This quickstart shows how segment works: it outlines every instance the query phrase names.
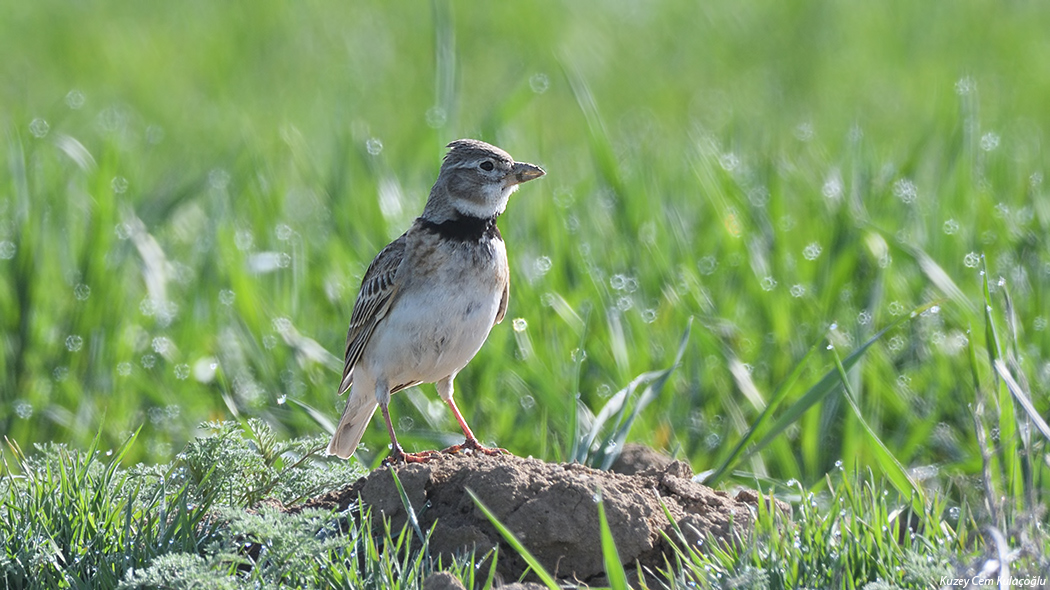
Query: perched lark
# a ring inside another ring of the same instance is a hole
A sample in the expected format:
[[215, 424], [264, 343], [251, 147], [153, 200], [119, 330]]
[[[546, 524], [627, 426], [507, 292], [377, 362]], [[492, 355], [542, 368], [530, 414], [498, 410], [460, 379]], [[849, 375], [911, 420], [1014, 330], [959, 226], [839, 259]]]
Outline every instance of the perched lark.
[[492, 454], [500, 451], [481, 447], [453, 401], [453, 379], [478, 352], [494, 324], [501, 322], [508, 306], [509, 272], [505, 246], [495, 220], [504, 212], [511, 194], [524, 182], [544, 176], [543, 168], [514, 160], [505, 151], [481, 141], [464, 139], [451, 142], [423, 212], [406, 232], [383, 249], [369, 266], [353, 309], [346, 344], [346, 362], [339, 393], [350, 390], [346, 408], [326, 452], [346, 459], [354, 452], [378, 404], [381, 409], [393, 447], [389, 461], [419, 461], [434, 453], [405, 454], [395, 435], [388, 409], [391, 394], [420, 383], [435, 382], [439, 396], [448, 404], [466, 437], [465, 443], [446, 450], [468, 449]]

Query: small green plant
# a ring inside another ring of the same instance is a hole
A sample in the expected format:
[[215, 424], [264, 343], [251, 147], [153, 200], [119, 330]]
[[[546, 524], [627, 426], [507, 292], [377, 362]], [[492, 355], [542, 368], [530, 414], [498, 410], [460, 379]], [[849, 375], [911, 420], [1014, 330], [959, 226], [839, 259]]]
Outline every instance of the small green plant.
[[[633, 425], [644, 410], [665, 391], [665, 387], [671, 375], [681, 362], [691, 333], [692, 321], [691, 317], [679, 343], [674, 361], [670, 367], [662, 370], [646, 372], [636, 377], [625, 387], [611, 396], [595, 416], [582, 404], [577, 407], [576, 418], [572, 424], [573, 431], [570, 438], [573, 442], [569, 455], [571, 460], [607, 471], [620, 455]], [[644, 386], [639, 395], [638, 390]], [[615, 421], [609, 424], [614, 417]]]
[[135, 440], [134, 435], [115, 451], [102, 451], [96, 442], [83, 453], [57, 445], [41, 445], [35, 454], [27, 455], [11, 440], [3, 457], [3, 470], [0, 474], [0, 491], [3, 495], [0, 523], [0, 536], [4, 548], [0, 565], [0, 575], [8, 588], [36, 588], [113, 586], [131, 569], [145, 567], [154, 557], [172, 551], [198, 551], [215, 536], [214, 523], [206, 519], [215, 497], [196, 495], [189, 485], [169, 485], [171, 469], [121, 469], [119, 464]]
[[704, 539], [701, 545], [690, 544], [680, 532], [675, 539], [667, 538], [675, 547], [676, 561], [665, 573], [679, 587], [699, 586], [703, 588], [782, 588], [821, 587], [861, 588], [870, 583], [885, 582], [896, 588], [926, 588], [936, 580], [953, 572], [952, 563], [960, 557], [957, 534], [946, 524], [947, 511], [942, 503], [911, 519], [908, 512], [895, 509], [897, 495], [887, 491], [872, 475], [840, 469], [826, 477], [825, 490], [818, 492], [807, 490], [796, 481], [792, 484], [798, 497], [795, 514], [783, 514], [769, 496], [760, 496], [756, 509], [754, 531], [749, 537], [732, 544], [722, 544], [714, 539]]
[[[137, 439], [137, 433], [115, 450], [105, 451], [99, 448], [99, 436], [85, 452], [75, 451], [59, 445], [42, 445], [27, 455], [15, 442], [8, 440], [0, 476], [0, 537], [4, 549], [0, 556], [0, 576], [8, 588], [113, 587], [135, 572], [155, 571], [157, 581], [177, 570], [191, 577], [203, 567], [233, 569], [245, 559], [233, 557], [243, 547], [242, 540], [258, 537], [278, 540], [294, 537], [288, 527], [308, 528], [321, 521], [317, 513], [298, 524], [264, 513], [249, 516], [244, 509], [269, 496], [288, 503], [351, 480], [359, 473], [347, 464], [325, 465], [311, 459], [321, 447], [316, 439], [278, 443], [264, 424], [255, 422], [242, 427], [233, 423], [211, 425], [212, 435], [197, 439], [171, 465], [122, 467], [121, 463]], [[277, 564], [257, 575], [279, 580], [302, 566], [270, 558], [267, 564]], [[273, 552], [273, 541], [260, 545]], [[296, 548], [287, 548], [289, 558], [296, 555]], [[168, 555], [164, 560], [153, 565], [153, 559]]]

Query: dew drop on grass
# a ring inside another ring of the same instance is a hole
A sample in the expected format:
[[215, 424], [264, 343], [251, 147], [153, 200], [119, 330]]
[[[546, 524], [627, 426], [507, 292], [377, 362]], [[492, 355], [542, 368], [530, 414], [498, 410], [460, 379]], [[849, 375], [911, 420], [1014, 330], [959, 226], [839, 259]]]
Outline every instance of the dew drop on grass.
[[809, 244], [804, 248], [803, 253], [804, 257], [808, 260], [812, 261], [819, 257], [822, 252], [822, 248], [820, 244], [814, 241]]
[[740, 158], [732, 152], [723, 154], [719, 158], [719, 165], [725, 170], [731, 172], [740, 166]]
[[756, 208], [764, 208], [768, 203], [770, 196], [769, 190], [764, 187], [756, 187], [748, 191], [748, 199], [752, 206]]
[[842, 197], [843, 189], [843, 184], [838, 171], [836, 171], [826, 179], [822, 188], [822, 193], [825, 198], [836, 200]]
[[790, 289], [790, 293], [792, 297], [799, 298], [803, 297], [806, 293], [806, 289], [804, 285], [800, 284], [794, 284]]
[[803, 122], [796, 126], [793, 134], [796, 139], [803, 142], [807, 142], [814, 138], [815, 132], [812, 123], [808, 122]]
[[273, 334], [268, 334], [263, 336], [262, 341], [264, 348], [268, 350], [272, 350], [277, 344], [277, 339]]
[[148, 317], [152, 317], [156, 314], [158, 306], [155, 300], [151, 298], [147, 297], [140, 302], [139, 309], [141, 314]]
[[175, 377], [179, 380], [184, 380], [188, 378], [190, 374], [190, 368], [188, 364], [179, 364], [174, 367], [174, 371]]
[[996, 149], [1000, 143], [1000, 138], [995, 132], [987, 132], [981, 137], [980, 144], [981, 149], [986, 152], [990, 152]]
[[65, 95], [65, 105], [72, 110], [78, 110], [83, 107], [86, 101], [85, 95], [79, 89], [72, 89]]
[[537, 276], [543, 276], [552, 269], [552, 261], [550, 257], [546, 256], [540, 256], [535, 259], [533, 265], [534, 270]]
[[122, 362], [117, 364], [117, 372], [119, 376], [125, 377], [130, 375], [132, 371], [132, 364], [129, 362]]
[[[428, 109], [425, 114], [425, 119], [428, 126], [432, 128], [437, 129], [444, 127], [447, 122], [448, 118], [446, 110], [444, 108], [435, 105]], [[369, 150], [370, 155], [377, 155], [377, 153], [373, 153]]]
[[155, 365], [156, 361], [156, 356], [152, 353], [147, 353], [142, 356], [140, 360], [141, 364], [144, 368], [149, 369]]
[[398, 421], [398, 427], [400, 430], [407, 431], [413, 428], [415, 423], [413, 418], [409, 416], [401, 416]]
[[530, 89], [537, 94], [543, 94], [549, 89], [550, 83], [549, 78], [546, 74], [541, 72], [542, 73], [537, 73], [531, 76], [529, 81]]
[[53, 371], [53, 379], [57, 382], [61, 382], [65, 380], [68, 376], [68, 367], [62, 366], [60, 367], [56, 367]]
[[117, 176], [112, 179], [111, 183], [111, 187], [112, 191], [116, 194], [122, 194], [126, 192], [129, 186], [128, 180], [122, 176]]
[[512, 322], [512, 326], [514, 331], [519, 333], [523, 332], [527, 329], [528, 325], [527, 321], [523, 318], [515, 318]]
[[271, 324], [274, 331], [280, 334], [284, 334], [288, 332], [292, 329], [292, 323], [290, 319], [286, 317], [277, 317], [272, 320]]
[[657, 317], [657, 313], [656, 309], [652, 308], [648, 308], [642, 311], [642, 319], [647, 323], [652, 323], [656, 321]]
[[239, 251], [247, 251], [252, 249], [254, 244], [254, 236], [250, 229], [241, 229], [236, 232], [234, 238], [234, 244]]
[[574, 363], [582, 363], [587, 357], [586, 351], [580, 348], [574, 348], [571, 353], [571, 358]]
[[520, 398], [520, 404], [523, 409], [528, 410], [532, 409], [535, 405], [535, 400], [533, 396], [529, 395], [525, 395]]
[[66, 348], [71, 352], [76, 352], [82, 349], [83, 342], [83, 338], [78, 335], [68, 335], [65, 341]]
[[152, 407], [147, 412], [150, 422], [154, 424], [160, 424], [166, 421], [166, 415], [163, 409], [158, 407]]
[[971, 77], [967, 76], [958, 80], [955, 85], [955, 90], [958, 95], [965, 96], [975, 92], [977, 88], [976, 81]]
[[131, 226], [126, 223], [118, 223], [114, 229], [116, 237], [121, 240], [125, 240], [129, 239], [132, 233]]
[[287, 241], [292, 238], [294, 234], [294, 230], [288, 225], [283, 223], [281, 223], [276, 226], [275, 231], [276, 236], [278, 240], [283, 241]]
[[697, 266], [701, 275], [708, 276], [714, 273], [717, 268], [717, 259], [713, 256], [705, 256], [698, 261]]
[[224, 289], [219, 292], [219, 300], [222, 305], [226, 306], [230, 306], [234, 303], [235, 297], [235, 292], [228, 289]]
[[893, 186], [892, 191], [895, 197], [896, 197], [906, 204], [910, 204], [914, 202], [918, 195], [918, 189], [914, 182], [907, 178], [903, 178], [896, 181]]
[[366, 149], [369, 154], [373, 156], [377, 156], [382, 152], [383, 148], [383, 144], [381, 140], [375, 137], [369, 138], [366, 142]]
[[617, 299], [616, 306], [619, 311], [624, 312], [630, 310], [634, 305], [633, 301], [630, 297], [626, 296], [622, 296]]
[[765, 276], [761, 281], [761, 285], [762, 289], [768, 292], [774, 290], [777, 285], [777, 281], [771, 276]]
[[169, 338], [162, 336], [154, 337], [151, 343], [151, 347], [156, 353], [166, 357], [174, 351], [174, 344]]
[[81, 283], [76, 285], [74, 289], [74, 294], [75, 298], [79, 301], [85, 301], [90, 297], [91, 291], [90, 287], [85, 284]]
[[37, 138], [44, 138], [48, 134], [50, 127], [46, 120], [38, 117], [32, 120], [29, 125], [29, 130], [32, 135]]
[[10, 241], [5, 240], [0, 242], [0, 259], [5, 260], [9, 260], [13, 258], [15, 254], [17, 249], [15, 244]]
[[943, 226], [943, 230], [946, 235], [953, 235], [957, 233], [959, 229], [959, 223], [953, 219], [949, 219], [944, 222]]
[[34, 410], [32, 405], [30, 403], [23, 401], [19, 401], [15, 403], [14, 408], [15, 413], [19, 418], [26, 419], [30, 418], [32, 415]]

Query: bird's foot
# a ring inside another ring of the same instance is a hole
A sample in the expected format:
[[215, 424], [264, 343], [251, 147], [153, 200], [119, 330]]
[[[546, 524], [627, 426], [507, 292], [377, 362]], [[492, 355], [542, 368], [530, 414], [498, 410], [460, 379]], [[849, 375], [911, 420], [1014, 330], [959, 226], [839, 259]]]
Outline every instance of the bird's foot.
[[401, 464], [420, 463], [425, 463], [441, 454], [437, 451], [431, 450], [412, 453], [406, 453], [399, 446], [394, 448], [392, 452], [383, 460], [382, 465], [387, 466], [393, 466]]
[[497, 447], [493, 448], [483, 446], [475, 439], [467, 439], [464, 443], [452, 446], [440, 451], [445, 454], [481, 454], [490, 456], [511, 455], [511, 453], [505, 449]]

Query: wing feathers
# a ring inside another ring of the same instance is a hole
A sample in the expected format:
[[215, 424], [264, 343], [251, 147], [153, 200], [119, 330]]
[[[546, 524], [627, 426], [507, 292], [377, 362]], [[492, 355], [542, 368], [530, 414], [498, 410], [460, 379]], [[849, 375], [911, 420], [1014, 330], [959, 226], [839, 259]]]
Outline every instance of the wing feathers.
[[339, 393], [344, 393], [352, 383], [352, 372], [376, 326], [386, 315], [397, 296], [397, 287], [396, 276], [404, 256], [407, 232], [383, 249], [371, 263], [364, 276], [359, 296], [354, 305], [346, 342], [345, 365]]

